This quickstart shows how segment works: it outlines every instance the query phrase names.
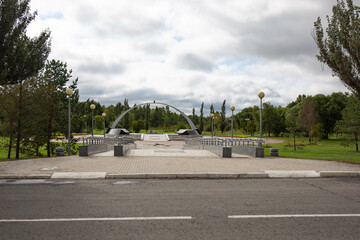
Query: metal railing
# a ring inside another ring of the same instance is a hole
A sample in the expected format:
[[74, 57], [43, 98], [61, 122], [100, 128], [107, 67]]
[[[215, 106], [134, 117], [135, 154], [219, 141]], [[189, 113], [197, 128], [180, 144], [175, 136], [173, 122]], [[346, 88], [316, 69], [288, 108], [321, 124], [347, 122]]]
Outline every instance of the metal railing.
[[231, 146], [257, 146], [259, 142], [264, 143], [264, 139], [254, 138], [221, 138], [216, 137], [212, 138], [200, 138], [186, 139], [185, 143], [188, 144], [207, 145], [218, 146], [222, 146], [226, 147]]
[[134, 143], [134, 139], [124, 136], [116, 136], [113, 138], [95, 137], [91, 137], [91, 136], [89, 137], [83, 137], [82, 139], [83, 145], [103, 144], [108, 144], [113, 145], [118, 144], [116, 145], [129, 144]]
[[83, 145], [99, 144], [104, 144], [104, 137], [93, 137], [89, 136], [91, 137], [83, 137], [82, 139]]

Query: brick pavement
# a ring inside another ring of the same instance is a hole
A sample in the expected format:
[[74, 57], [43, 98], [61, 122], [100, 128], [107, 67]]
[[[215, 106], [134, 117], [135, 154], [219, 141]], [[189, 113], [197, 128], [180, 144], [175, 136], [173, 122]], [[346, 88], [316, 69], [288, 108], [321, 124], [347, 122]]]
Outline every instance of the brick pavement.
[[228, 173], [251, 172], [256, 172], [270, 170], [304, 170], [327, 171], [360, 171], [360, 165], [349, 164], [329, 161], [276, 158], [222, 158], [214, 157], [210, 158], [204, 157], [87, 157], [71, 156], [69, 157], [59, 157], [0, 162], [0, 174], [22, 174], [65, 172], [105, 172], [113, 174], [134, 173], [218, 173], [226, 174]]

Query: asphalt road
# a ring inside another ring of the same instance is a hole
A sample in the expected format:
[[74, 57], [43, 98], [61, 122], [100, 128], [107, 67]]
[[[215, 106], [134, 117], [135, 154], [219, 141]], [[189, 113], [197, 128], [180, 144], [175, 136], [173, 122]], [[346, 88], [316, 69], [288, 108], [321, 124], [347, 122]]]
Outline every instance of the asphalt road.
[[0, 239], [360, 239], [360, 179], [343, 178], [345, 179], [268, 179], [246, 180], [110, 180], [75, 181], [23, 180], [0, 180]]

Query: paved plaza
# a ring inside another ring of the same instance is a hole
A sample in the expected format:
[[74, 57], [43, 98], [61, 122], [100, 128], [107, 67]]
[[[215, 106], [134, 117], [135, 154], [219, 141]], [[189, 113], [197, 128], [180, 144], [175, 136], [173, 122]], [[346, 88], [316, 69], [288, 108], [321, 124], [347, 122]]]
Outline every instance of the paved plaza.
[[201, 150], [191, 150], [182, 148], [184, 142], [179, 141], [155, 142], [137, 141], [137, 149], [133, 149], [127, 152], [126, 156], [122, 157], [114, 157], [112, 151], [101, 153], [86, 157], [72, 156], [45, 158], [0, 162], [0, 177], [3, 178], [47, 178], [60, 173], [77, 173], [82, 174], [86, 177], [86, 173], [102, 173], [99, 175], [124, 177], [128, 176], [141, 177], [161, 176], [161, 174], [168, 178], [181, 176], [182, 174], [192, 177], [226, 176], [231, 177], [238, 174], [249, 174], [254, 173], [261, 177], [318, 177], [320, 172], [342, 173], [347, 172], [352, 176], [360, 176], [360, 165], [321, 160], [310, 160], [268, 157], [264, 158], [253, 158], [242, 155], [236, 155], [232, 158], [221, 158], [207, 151]]

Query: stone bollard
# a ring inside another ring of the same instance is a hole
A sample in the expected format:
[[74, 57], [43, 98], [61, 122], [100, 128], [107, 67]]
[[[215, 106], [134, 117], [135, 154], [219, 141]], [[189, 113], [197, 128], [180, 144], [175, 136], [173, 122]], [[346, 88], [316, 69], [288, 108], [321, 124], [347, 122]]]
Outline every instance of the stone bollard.
[[55, 151], [55, 156], [65, 156], [65, 149], [63, 148], [56, 148]]
[[270, 148], [270, 155], [273, 156], [279, 156], [278, 149], [276, 148]]

